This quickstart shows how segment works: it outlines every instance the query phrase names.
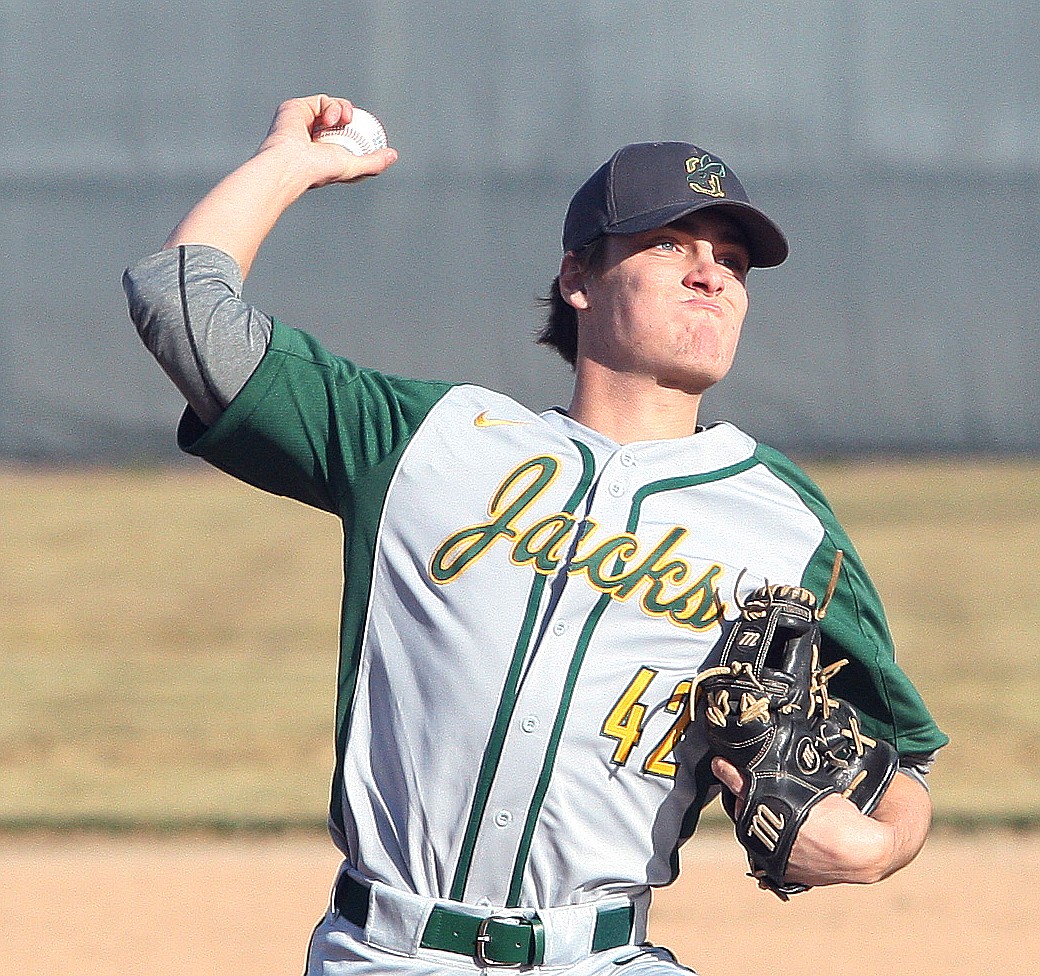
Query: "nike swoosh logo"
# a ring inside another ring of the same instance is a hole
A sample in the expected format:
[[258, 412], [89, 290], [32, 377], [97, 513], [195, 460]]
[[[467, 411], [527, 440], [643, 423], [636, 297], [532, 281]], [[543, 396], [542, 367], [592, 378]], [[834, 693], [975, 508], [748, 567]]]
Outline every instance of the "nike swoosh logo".
[[526, 422], [522, 421], [501, 418], [497, 418], [489, 416], [487, 411], [483, 411], [473, 419], [474, 426], [478, 428], [486, 428], [507, 425], [522, 425]]

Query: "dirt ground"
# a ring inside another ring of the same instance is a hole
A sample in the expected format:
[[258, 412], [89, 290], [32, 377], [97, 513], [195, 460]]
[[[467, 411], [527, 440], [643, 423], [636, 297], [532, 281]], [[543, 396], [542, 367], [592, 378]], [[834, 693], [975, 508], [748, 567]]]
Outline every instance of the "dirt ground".
[[[0, 838], [0, 973], [24, 976], [299, 976], [310, 931], [322, 912], [337, 860], [328, 840], [312, 836], [256, 840], [234, 839]], [[682, 880], [655, 899], [652, 935], [704, 976], [811, 974], [915, 976], [997, 973], [1006, 976], [1035, 973], [1040, 946], [1036, 893], [1040, 888], [1040, 836], [936, 834], [911, 868], [876, 887], [815, 890], [783, 904], [742, 876], [743, 862], [732, 838], [721, 834], [695, 838], [685, 855]]]

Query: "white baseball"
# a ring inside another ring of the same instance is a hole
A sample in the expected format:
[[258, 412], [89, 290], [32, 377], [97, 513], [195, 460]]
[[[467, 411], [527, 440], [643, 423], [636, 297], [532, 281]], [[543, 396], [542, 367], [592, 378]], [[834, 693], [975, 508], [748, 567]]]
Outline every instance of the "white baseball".
[[385, 129], [377, 117], [363, 109], [354, 107], [350, 124], [337, 126], [322, 130], [316, 137], [319, 141], [336, 143], [355, 155], [367, 155], [387, 146], [387, 138]]

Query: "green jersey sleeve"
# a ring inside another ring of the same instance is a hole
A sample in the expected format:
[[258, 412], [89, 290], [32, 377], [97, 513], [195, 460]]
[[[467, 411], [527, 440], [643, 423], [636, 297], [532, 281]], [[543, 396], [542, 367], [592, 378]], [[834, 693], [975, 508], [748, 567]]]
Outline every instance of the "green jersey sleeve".
[[949, 738], [940, 731], [913, 682], [897, 662], [893, 640], [880, 597], [848, 535], [839, 523], [821, 489], [796, 465], [779, 452], [760, 446], [757, 452], [759, 459], [799, 494], [802, 501], [819, 519], [825, 534], [805, 570], [800, 584], [822, 597], [828, 585], [837, 550], [843, 551], [841, 574], [821, 626], [823, 643], [821, 652], [824, 664], [845, 658], [850, 662], [838, 672], [829, 685], [834, 695], [850, 702], [858, 710], [865, 733], [892, 743], [901, 755], [929, 754], [946, 744]]
[[206, 428], [188, 408], [178, 428], [178, 444], [183, 450], [256, 487], [335, 513], [342, 513], [350, 486], [382, 464], [393, 462], [435, 403], [451, 388], [451, 384], [398, 378], [361, 367], [327, 352], [314, 337], [275, 321], [269, 349], [249, 380], [213, 426]]

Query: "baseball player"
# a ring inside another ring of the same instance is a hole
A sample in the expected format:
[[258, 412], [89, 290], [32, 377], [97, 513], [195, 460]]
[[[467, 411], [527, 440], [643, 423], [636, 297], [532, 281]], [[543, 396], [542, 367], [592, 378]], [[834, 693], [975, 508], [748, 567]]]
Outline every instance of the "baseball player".
[[242, 285], [261, 243], [282, 213], [309, 188], [382, 174], [398, 157], [392, 148], [359, 157], [311, 138], [352, 114], [348, 100], [318, 96], [284, 102], [258, 152], [205, 196], [174, 230], [162, 251], [139, 262], [123, 275], [131, 316], [143, 340], [188, 400], [178, 433], [180, 447], [250, 484], [326, 510], [343, 522], [345, 571], [330, 832], [344, 859], [325, 915], [310, 941], [307, 973], [427, 974], [503, 967], [672, 976], [678, 965], [667, 951], [644, 941], [651, 890], [675, 880], [678, 847], [694, 833], [701, 809], [724, 787], [739, 797], [747, 787], [739, 770], [707, 755], [703, 736], [690, 720], [690, 682], [710, 663], [743, 592], [770, 580], [794, 582], [823, 593], [838, 548], [846, 555], [824, 626], [825, 652], [851, 660], [832, 684], [861, 710], [865, 732], [893, 743], [904, 764], [871, 817], [838, 795], [818, 804], [799, 833], [788, 875], [807, 885], [876, 881], [909, 864], [925, 841], [931, 810], [922, 774], [945, 739], [897, 663], [879, 599], [854, 549], [816, 486], [791, 462], [728, 423], [699, 426], [700, 397], [730, 368], [748, 303], [747, 273], [783, 262], [789, 247], [778, 226], [751, 202], [727, 163], [686, 142], [623, 147], [576, 192], [565, 219], [563, 256], [543, 337], [575, 366], [571, 405], [535, 413], [497, 392], [472, 385], [398, 378], [353, 363], [242, 300]]

